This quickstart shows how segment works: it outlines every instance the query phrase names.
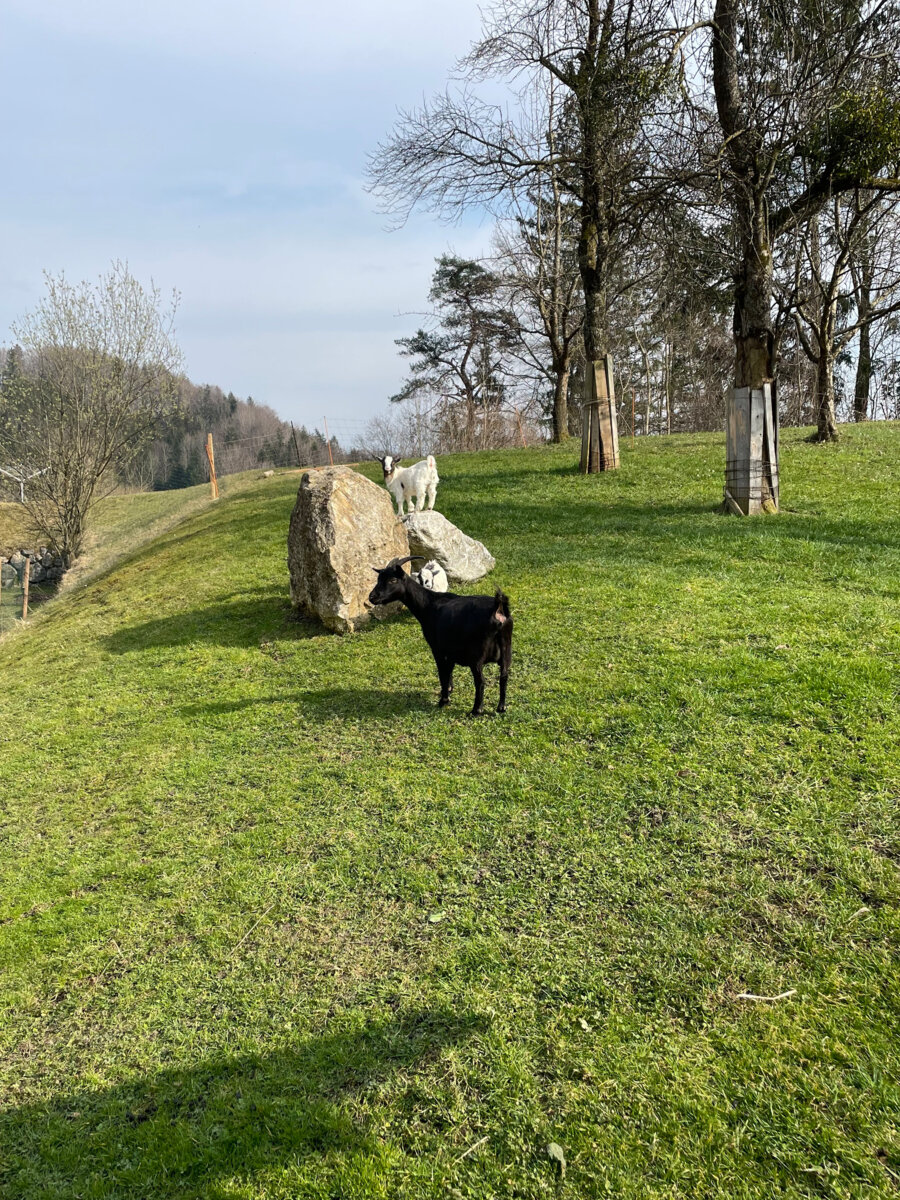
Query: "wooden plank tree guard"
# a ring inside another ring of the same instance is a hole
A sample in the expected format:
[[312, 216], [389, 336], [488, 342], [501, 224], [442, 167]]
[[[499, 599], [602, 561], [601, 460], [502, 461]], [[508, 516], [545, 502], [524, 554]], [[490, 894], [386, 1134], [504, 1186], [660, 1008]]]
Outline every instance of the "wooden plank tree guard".
[[585, 396], [583, 406], [583, 421], [581, 459], [581, 473], [592, 473], [619, 468], [619, 447], [612, 358], [607, 354], [602, 360], [597, 360], [587, 365], [585, 373]]
[[760, 388], [735, 388], [726, 410], [726, 471], [724, 497], [726, 507], [736, 515], [751, 515], [779, 510], [778, 455], [778, 415], [772, 385], [767, 383]]

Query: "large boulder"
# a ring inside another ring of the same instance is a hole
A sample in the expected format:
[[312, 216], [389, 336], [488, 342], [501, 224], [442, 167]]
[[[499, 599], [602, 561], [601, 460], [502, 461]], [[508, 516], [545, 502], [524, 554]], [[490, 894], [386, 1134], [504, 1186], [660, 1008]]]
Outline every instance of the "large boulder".
[[452, 582], [473, 582], [481, 578], [494, 568], [497, 562], [482, 543], [468, 536], [441, 514], [431, 509], [411, 512], [402, 518], [409, 541], [410, 554], [421, 555], [427, 559], [435, 559], [441, 565]]
[[288, 532], [288, 559], [292, 603], [337, 633], [353, 631], [373, 616], [383, 616], [401, 606], [394, 605], [369, 610], [365, 604], [375, 581], [372, 566], [384, 566], [392, 559], [410, 554], [405, 529], [396, 517], [388, 492], [348, 467], [313, 469], [303, 473]]

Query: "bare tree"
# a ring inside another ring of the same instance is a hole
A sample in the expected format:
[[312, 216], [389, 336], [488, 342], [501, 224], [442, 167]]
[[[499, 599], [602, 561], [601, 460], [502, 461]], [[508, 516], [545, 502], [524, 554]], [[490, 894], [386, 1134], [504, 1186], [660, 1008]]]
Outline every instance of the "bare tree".
[[[900, 268], [896, 221], [892, 221], [896, 202], [887, 205], [879, 194], [857, 192], [835, 197], [827, 213], [814, 217], [803, 232], [802, 241], [806, 270], [802, 274], [799, 260], [797, 268], [798, 286], [794, 309], [798, 336], [804, 350], [816, 369], [815, 406], [817, 429], [812, 441], [837, 441], [837, 420], [835, 396], [835, 364], [857, 334], [865, 335], [863, 372], [870, 369], [869, 329], [873, 323], [900, 309]], [[881, 236], [877, 248], [872, 236], [872, 219], [877, 213]], [[868, 384], [866, 380], [865, 393], [867, 408]]]
[[516, 193], [512, 216], [498, 225], [494, 239], [495, 261], [503, 276], [511, 309], [516, 313], [521, 331], [518, 355], [533, 378], [538, 392], [550, 387], [549, 411], [552, 442], [562, 442], [569, 434], [568, 394], [572, 365], [581, 350], [584, 313], [577, 257], [578, 213], [566, 191], [557, 153], [560, 137], [556, 82], [550, 77], [546, 98], [546, 106], [534, 124], [542, 123], [546, 129], [546, 145], [550, 153], [549, 165], [543, 172], [535, 172], [523, 199]]
[[[654, 177], [654, 144], [645, 134], [645, 119], [670, 86], [687, 30], [672, 25], [670, 0], [644, 0], [639, 7], [630, 0], [500, 0], [485, 15], [483, 37], [459, 67], [464, 87], [457, 93], [448, 92], [418, 110], [404, 114], [391, 138], [380, 147], [371, 164], [372, 185], [390, 211], [403, 217], [419, 202], [453, 218], [474, 203], [505, 211], [511, 191], [519, 190], [536, 173], [555, 169], [578, 208], [579, 229], [577, 251], [585, 311], [583, 335], [586, 360], [601, 359], [607, 348], [610, 274], [621, 247], [634, 236], [650, 193], [661, 187]], [[548, 77], [559, 85], [566, 118], [566, 137], [549, 146], [536, 137], [525, 104], [513, 115], [473, 94], [471, 85], [500, 78], [527, 93], [533, 86], [543, 86]]]
[[[897, 292], [900, 287], [900, 197], [892, 195], [881, 198], [873, 209], [865, 214], [850, 251], [849, 264], [858, 331], [857, 361], [854, 385], [853, 417], [857, 421], [868, 420], [872, 379], [876, 369], [875, 349], [881, 338], [881, 331], [887, 329], [898, 310]], [[856, 198], [856, 203], [866, 205], [863, 193]]]
[[[835, 195], [856, 189], [897, 190], [900, 182], [894, 175], [900, 153], [900, 108], [894, 90], [898, 36], [897, 12], [891, 0], [864, 0], [860, 5], [773, 3], [761, 0], [716, 0], [712, 36], [712, 79], [721, 144], [710, 165], [732, 216], [734, 239], [734, 305], [735, 387], [757, 389], [775, 381], [776, 341], [772, 312], [774, 255], [777, 241], [822, 210]], [[770, 457], [756, 463], [770, 500], [777, 494], [777, 429], [765, 427], [762, 442], [770, 447]]]
[[23, 350], [24, 369], [15, 386], [3, 388], [0, 410], [0, 450], [5, 458], [45, 469], [30, 488], [26, 503], [34, 523], [55, 550], [70, 560], [81, 552], [91, 505], [116, 486], [117, 476], [151, 440], [158, 425], [175, 401], [181, 356], [173, 335], [177, 295], [164, 311], [157, 287], [144, 288], [118, 260], [96, 284], [71, 284], [62, 276], [45, 275], [46, 295], [35, 309], [12, 328]]

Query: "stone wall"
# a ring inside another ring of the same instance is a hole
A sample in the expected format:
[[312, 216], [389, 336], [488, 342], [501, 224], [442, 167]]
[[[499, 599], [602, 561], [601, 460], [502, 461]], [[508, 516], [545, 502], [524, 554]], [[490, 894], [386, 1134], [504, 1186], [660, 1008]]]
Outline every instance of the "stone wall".
[[54, 584], [62, 579], [65, 569], [62, 557], [54, 554], [46, 547], [41, 547], [37, 550], [22, 549], [7, 557], [0, 557], [0, 586], [5, 587], [21, 587], [24, 581], [25, 561], [30, 560], [29, 578], [31, 584]]

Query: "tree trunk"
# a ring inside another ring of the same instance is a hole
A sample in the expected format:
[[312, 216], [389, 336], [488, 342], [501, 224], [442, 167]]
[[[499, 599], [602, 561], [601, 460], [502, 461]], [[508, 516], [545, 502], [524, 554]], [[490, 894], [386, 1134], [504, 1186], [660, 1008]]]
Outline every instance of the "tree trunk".
[[836, 442], [838, 438], [835, 407], [834, 376], [835, 348], [835, 331], [837, 316], [835, 295], [829, 291], [823, 298], [817, 339], [819, 352], [816, 368], [816, 408], [817, 432], [811, 440], [815, 442]]
[[[578, 249], [578, 261], [582, 284], [585, 309], [583, 332], [586, 364], [590, 364], [604, 360], [607, 325], [607, 278], [610, 250], [609, 230], [604, 219], [604, 203], [600, 185], [604, 168], [595, 125], [598, 115], [589, 110], [584, 116], [584, 167], [582, 173], [581, 222]], [[618, 467], [618, 455], [612, 446], [604, 446], [600, 457], [602, 470]], [[616, 429], [617, 417], [614, 405], [609, 405], [609, 424], [603, 423], [604, 428]]]
[[735, 362], [735, 386], [757, 388], [774, 379], [774, 364], [773, 360], [774, 336], [771, 314], [772, 280], [772, 257], [767, 235], [764, 205], [760, 197], [750, 217], [742, 263], [736, 279], [733, 331], [736, 355]]
[[567, 365], [557, 369], [555, 378], [552, 423], [552, 441], [559, 444], [568, 438], [568, 404], [569, 366]]
[[464, 435], [465, 443], [465, 448], [468, 452], [476, 449], [476, 400], [474, 394], [468, 389], [466, 389], [465, 402], [466, 406], [465, 419], [465, 431]]
[[727, 450], [726, 475], [726, 494], [735, 489], [748, 498], [736, 506], [745, 514], [777, 511], [779, 499], [778, 466], [778, 416], [774, 380], [774, 334], [771, 315], [772, 265], [763, 197], [757, 197], [752, 213], [741, 214], [747, 217], [742, 263], [736, 277], [733, 331], [735, 347], [735, 388], [726, 403]]
[[[774, 378], [774, 335], [771, 313], [772, 283], [772, 258], [767, 217], [765, 172], [760, 169], [758, 142], [752, 131], [739, 63], [741, 59], [738, 0], [716, 0], [712, 42], [713, 78], [717, 112], [733, 183], [731, 196], [742, 248], [741, 263], [736, 273], [733, 330], [735, 346], [735, 389], [748, 389], [746, 411], [734, 393], [728, 399], [726, 415], [729, 460], [726, 464], [726, 493], [730, 479], [741, 478], [754, 502], [741, 510], [748, 513], [758, 505], [764, 511], [778, 510], [777, 405], [765, 393]], [[758, 411], [762, 412], [762, 427], [757, 438], [743, 424], [742, 413], [754, 411], [754, 391]]]
[[649, 435], [651, 431], [651, 407], [652, 403], [651, 386], [651, 372], [648, 352], [643, 351], [645, 369], [646, 389], [645, 402], [644, 425], [642, 432], [646, 435]]
[[870, 325], [866, 323], [861, 326], [859, 333], [859, 344], [854, 396], [854, 419], [858, 422], [866, 421], [868, 417], [872, 368]]
[[817, 364], [816, 387], [817, 431], [814, 440], [818, 442], [836, 442], [838, 438], [836, 423], [834, 382], [834, 360], [829, 350], [823, 349]]

